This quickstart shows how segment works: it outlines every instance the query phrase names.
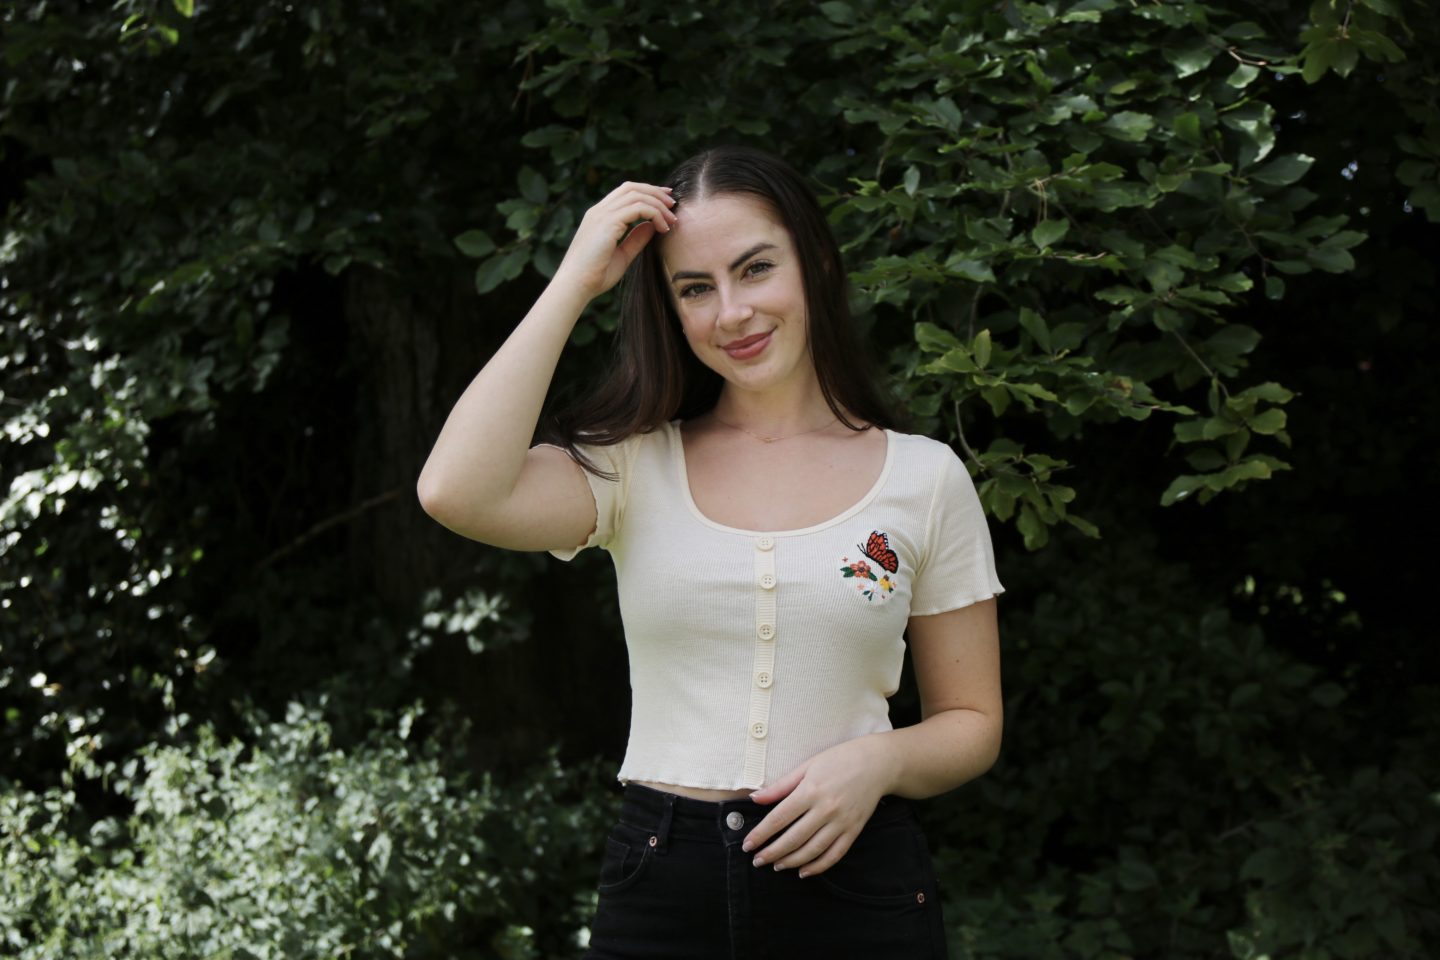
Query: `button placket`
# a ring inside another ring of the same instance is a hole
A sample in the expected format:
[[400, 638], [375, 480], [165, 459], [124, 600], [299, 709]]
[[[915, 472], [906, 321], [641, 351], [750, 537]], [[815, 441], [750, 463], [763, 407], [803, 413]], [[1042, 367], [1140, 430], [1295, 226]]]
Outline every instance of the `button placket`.
[[774, 683], [774, 667], [777, 630], [777, 579], [775, 569], [776, 539], [763, 535], [753, 540], [753, 557], [755, 593], [755, 634], [750, 708], [747, 723], [744, 782], [749, 787], [761, 787], [764, 782], [772, 687]]

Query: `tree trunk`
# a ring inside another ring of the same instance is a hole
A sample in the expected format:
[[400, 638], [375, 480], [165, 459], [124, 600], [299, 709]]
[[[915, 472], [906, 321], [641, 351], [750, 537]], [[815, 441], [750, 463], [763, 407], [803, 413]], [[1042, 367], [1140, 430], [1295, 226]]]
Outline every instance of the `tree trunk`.
[[504, 591], [514, 614], [528, 615], [532, 630], [523, 641], [475, 654], [458, 638], [443, 637], [415, 660], [414, 691], [428, 702], [452, 699], [474, 723], [471, 747], [474, 763], [483, 768], [524, 764], [562, 741], [568, 757], [620, 751], [628, 719], [628, 674], [625, 650], [612, 610], [597, 615], [591, 600], [597, 589], [613, 591], [613, 577], [598, 585], [593, 575], [476, 544], [447, 531], [423, 512], [414, 493], [419, 472], [454, 401], [512, 328], [512, 323], [477, 324], [473, 288], [464, 272], [429, 288], [368, 269], [356, 268], [346, 273], [344, 307], [353, 342], [349, 354], [358, 365], [357, 430], [353, 439], [352, 502], [358, 505], [382, 496], [389, 498], [356, 516], [349, 529], [350, 580], [357, 596], [377, 596], [400, 631], [418, 622], [424, 592], [440, 587], [448, 598], [476, 585], [487, 593]]

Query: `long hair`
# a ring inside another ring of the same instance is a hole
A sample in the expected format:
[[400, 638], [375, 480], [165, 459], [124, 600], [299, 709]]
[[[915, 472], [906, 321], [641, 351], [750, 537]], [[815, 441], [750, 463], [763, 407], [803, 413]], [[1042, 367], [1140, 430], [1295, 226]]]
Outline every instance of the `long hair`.
[[[809, 351], [826, 404], [847, 427], [859, 431], [867, 424], [895, 428], [896, 416], [881, 399], [875, 376], [849, 310], [846, 279], [840, 252], [813, 191], [797, 171], [775, 156], [744, 146], [719, 146], [704, 151], [680, 163], [662, 183], [672, 188], [678, 212], [689, 201], [728, 195], [750, 195], [768, 203], [791, 234], [802, 271]], [[691, 419], [713, 408], [725, 381], [696, 357], [684, 338], [665, 281], [656, 235], [640, 252], [622, 280], [622, 301], [613, 362], [597, 388], [588, 396], [558, 412], [545, 430], [546, 439], [563, 447], [586, 469], [599, 473], [577, 450], [576, 443], [603, 445], [618, 443], [637, 432], [647, 432], [672, 419]]]

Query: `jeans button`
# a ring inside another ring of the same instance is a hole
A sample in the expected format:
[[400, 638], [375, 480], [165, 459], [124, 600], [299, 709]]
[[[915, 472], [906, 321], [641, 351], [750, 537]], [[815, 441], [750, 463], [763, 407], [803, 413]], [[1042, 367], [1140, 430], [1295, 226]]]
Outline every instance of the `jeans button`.
[[729, 828], [737, 831], [743, 828], [745, 821], [743, 814], [738, 811], [732, 811], [727, 816], [726, 823]]

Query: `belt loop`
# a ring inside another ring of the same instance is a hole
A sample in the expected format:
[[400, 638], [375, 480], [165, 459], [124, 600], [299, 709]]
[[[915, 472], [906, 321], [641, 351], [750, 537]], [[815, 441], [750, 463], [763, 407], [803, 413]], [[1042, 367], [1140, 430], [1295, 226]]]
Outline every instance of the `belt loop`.
[[667, 793], [664, 797], [664, 811], [656, 834], [657, 838], [656, 852], [662, 855], [666, 852], [668, 837], [671, 826], [676, 795]]

